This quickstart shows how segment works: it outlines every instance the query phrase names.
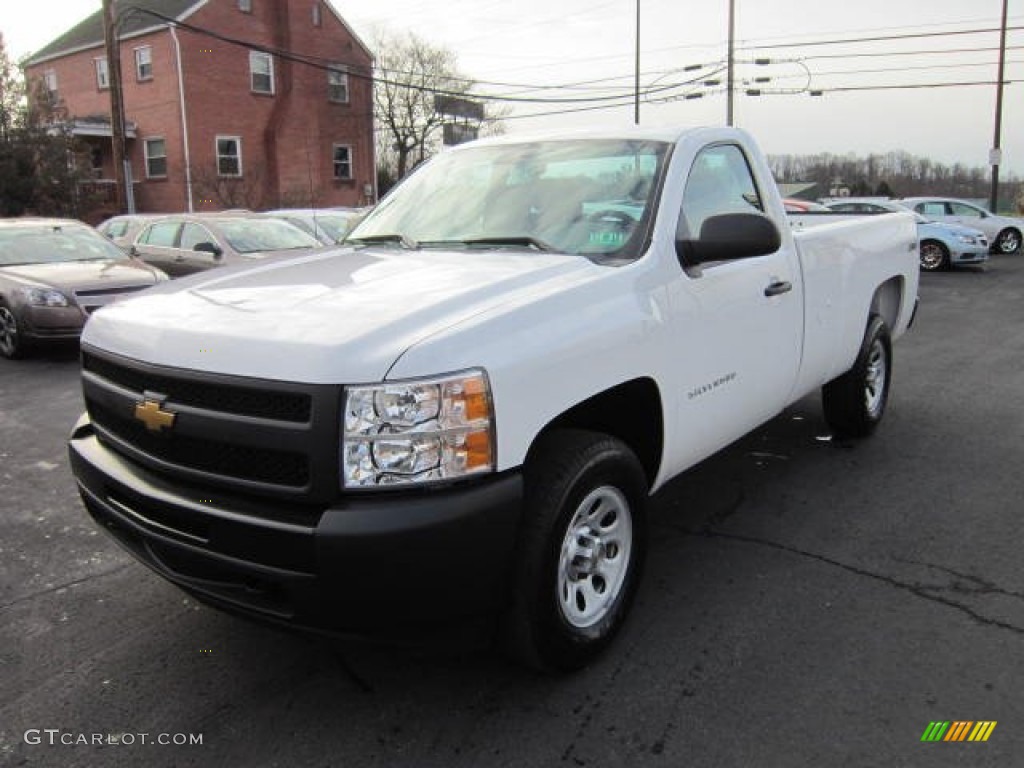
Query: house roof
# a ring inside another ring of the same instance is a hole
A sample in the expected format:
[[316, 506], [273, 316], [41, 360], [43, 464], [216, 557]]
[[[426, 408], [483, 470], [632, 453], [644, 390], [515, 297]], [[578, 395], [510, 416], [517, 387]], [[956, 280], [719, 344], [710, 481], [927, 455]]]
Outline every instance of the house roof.
[[[179, 20], [183, 20], [199, 7], [206, 4], [207, 0], [130, 0], [130, 7], [137, 10], [126, 14], [121, 23], [119, 36], [123, 39], [163, 25], [164, 21], [146, 11]], [[23, 62], [23, 66], [30, 66], [44, 61], [104, 44], [103, 12], [102, 8], [33, 54]]]

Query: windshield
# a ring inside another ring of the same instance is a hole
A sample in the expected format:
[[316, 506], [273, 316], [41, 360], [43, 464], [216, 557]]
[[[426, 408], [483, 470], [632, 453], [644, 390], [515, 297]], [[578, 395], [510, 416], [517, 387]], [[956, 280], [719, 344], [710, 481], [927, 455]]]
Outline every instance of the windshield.
[[442, 154], [410, 176], [349, 234], [348, 241], [392, 241], [424, 247], [456, 245], [491, 248], [516, 247], [601, 257], [638, 258], [652, 215], [659, 181], [671, 147], [664, 142], [612, 140], [570, 140], [470, 147]]
[[7, 228], [0, 228], [0, 266], [102, 260], [117, 260], [126, 258], [124, 252], [93, 230], [82, 225], [68, 224], [41, 224], [37, 226], [20, 225]]
[[293, 225], [283, 221], [272, 219], [240, 218], [219, 220], [217, 223], [223, 236], [234, 251], [241, 254], [319, 247], [320, 243], [312, 236]]

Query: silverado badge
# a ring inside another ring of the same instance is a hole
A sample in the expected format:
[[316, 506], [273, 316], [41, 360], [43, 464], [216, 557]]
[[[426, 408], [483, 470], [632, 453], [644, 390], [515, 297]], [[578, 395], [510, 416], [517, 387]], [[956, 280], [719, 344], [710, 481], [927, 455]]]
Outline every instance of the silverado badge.
[[154, 432], [159, 432], [165, 428], [170, 428], [174, 425], [176, 414], [172, 412], [163, 410], [161, 403], [155, 400], [147, 399], [135, 406], [134, 416], [146, 426], [147, 430]]

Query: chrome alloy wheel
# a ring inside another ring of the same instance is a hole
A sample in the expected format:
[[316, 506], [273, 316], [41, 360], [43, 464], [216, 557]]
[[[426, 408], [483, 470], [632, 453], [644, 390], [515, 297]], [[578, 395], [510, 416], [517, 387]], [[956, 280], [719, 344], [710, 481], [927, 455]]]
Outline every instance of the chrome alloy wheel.
[[871, 346], [868, 355], [865, 376], [865, 388], [864, 393], [867, 412], [873, 418], [877, 418], [885, 404], [888, 360], [885, 346], [881, 339], [875, 338]]
[[931, 242], [920, 245], [920, 261], [921, 267], [927, 271], [933, 271], [941, 269], [944, 265], [946, 260], [946, 254], [942, 246], [937, 243]]
[[590, 492], [577, 507], [562, 543], [558, 567], [557, 585], [559, 605], [563, 618], [571, 625], [579, 629], [587, 629], [599, 623], [615, 605], [627, 576], [631, 556], [633, 533], [632, 517], [628, 500], [620, 490], [611, 486], [602, 486]]
[[7, 357], [14, 355], [18, 348], [18, 331], [17, 322], [11, 311], [6, 306], [0, 306], [0, 353]]
[[996, 246], [1000, 253], [1007, 254], [1012, 254], [1017, 252], [1021, 247], [1021, 237], [1020, 233], [1013, 230], [1006, 230], [999, 234], [996, 244]]

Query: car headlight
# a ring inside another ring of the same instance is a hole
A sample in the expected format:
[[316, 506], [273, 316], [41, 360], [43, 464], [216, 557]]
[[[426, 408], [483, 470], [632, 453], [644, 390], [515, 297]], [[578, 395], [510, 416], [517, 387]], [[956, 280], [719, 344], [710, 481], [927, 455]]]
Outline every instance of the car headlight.
[[495, 463], [494, 424], [490, 386], [484, 370], [471, 370], [432, 378], [347, 387], [342, 428], [342, 485], [346, 488], [363, 488], [434, 482], [460, 478], [493, 471]]
[[64, 294], [57, 290], [40, 288], [25, 288], [20, 290], [21, 294], [30, 305], [52, 307], [65, 307], [69, 306], [69, 300]]
[[959, 234], [961, 235], [957, 235], [957, 239], [961, 242], [972, 245], [977, 243], [977, 238], [974, 236]]

